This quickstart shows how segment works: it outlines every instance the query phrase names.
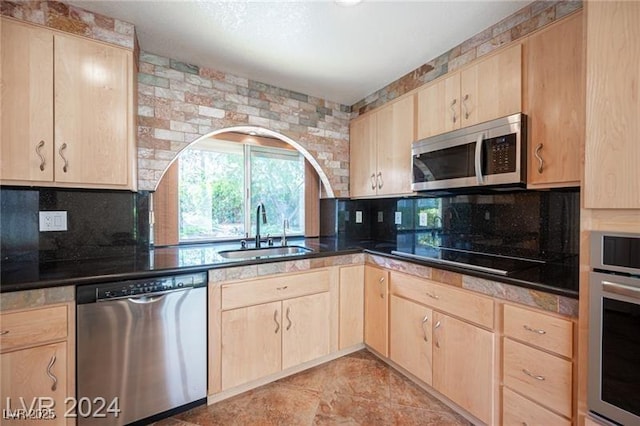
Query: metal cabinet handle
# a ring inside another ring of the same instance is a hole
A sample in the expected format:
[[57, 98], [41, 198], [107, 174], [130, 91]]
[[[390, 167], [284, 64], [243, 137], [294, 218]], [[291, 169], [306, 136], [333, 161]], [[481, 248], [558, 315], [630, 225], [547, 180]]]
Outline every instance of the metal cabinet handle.
[[274, 321], [276, 325], [275, 334], [277, 334], [278, 333], [280, 329], [280, 325], [277, 319], [278, 315], [278, 311], [277, 308], [274, 312]]
[[382, 173], [380, 172], [379, 171], [377, 175], [378, 189], [382, 189], [384, 182], [382, 178]]
[[540, 175], [543, 171], [544, 165], [544, 161], [540, 154], [541, 149], [543, 148], [543, 144], [538, 144], [538, 145], [535, 150], [534, 154], [539, 163], [537, 170]]
[[522, 369], [522, 372], [527, 375], [535, 379], [540, 381], [544, 381], [545, 379], [545, 377], [544, 376], [536, 375], [532, 373], [526, 369]]
[[37, 154], [41, 161], [41, 162], [39, 167], [42, 172], [43, 170], [44, 172], [46, 163], [44, 155], [41, 152], [42, 148], [44, 147], [45, 143], [42, 139], [37, 145], [35, 150]]
[[292, 326], [292, 322], [290, 318], [290, 307], [287, 307], [286, 314], [286, 318], [288, 322], [288, 324], [286, 328], [287, 331], [290, 330], [291, 326]]
[[7, 330], [3, 330], [5, 331], [0, 331], [0, 335], [6, 335], [11, 331]]
[[469, 119], [470, 114], [469, 111], [467, 104], [468, 99], [469, 101], [469, 96], [470, 95], [466, 94], [465, 95], [463, 98], [462, 104], [464, 111], [465, 119]]
[[[434, 330], [438, 329], [441, 325], [441, 321], [437, 321], [434, 326]], [[436, 347], [439, 348], [440, 348], [439, 340], [436, 339], [435, 344]]]
[[59, 150], [59, 154], [61, 158], [62, 158], [64, 162], [63, 171], [65, 173], [67, 173], [68, 169], [68, 161], [65, 157], [63, 153], [63, 151], [67, 148], [67, 144], [65, 143], [63, 143]]
[[384, 283], [385, 279], [385, 277], [381, 277], [379, 280], [379, 283]]
[[427, 342], [428, 342], [427, 332], [425, 326], [425, 325], [428, 321], [428, 315], [425, 315], [425, 316], [422, 321], [422, 325], [424, 336], [424, 341]]
[[51, 370], [54, 365], [56, 361], [56, 355], [54, 354], [51, 359], [47, 367], [46, 373], [48, 376], [53, 382], [51, 388], [52, 391], [56, 391], [57, 387], [57, 383], [58, 381], [57, 377], [53, 374]]
[[[379, 280], [380, 285], [381, 284], [384, 284], [385, 280], [385, 277], [381, 277]], [[384, 298], [384, 288], [383, 286], [382, 291], [380, 294], [380, 297], [383, 298]]]
[[373, 174], [371, 174], [371, 189], [374, 190], [376, 189], [376, 180], [375, 173]]
[[282, 287], [278, 287], [275, 289], [280, 290], [284, 290], [288, 288], [288, 286], [284, 286]]
[[439, 299], [439, 296], [434, 293], [426, 292], [425, 293], [426, 295], [431, 298], [437, 300]]
[[454, 106], [456, 105], [457, 101], [457, 99], [453, 99], [450, 105], [450, 108], [452, 116], [452, 122], [455, 124], [457, 120], [456, 112], [455, 111]]
[[541, 329], [535, 329], [530, 327], [526, 325], [523, 325], [523, 328], [528, 331], [542, 335], [546, 334], [546, 331]]

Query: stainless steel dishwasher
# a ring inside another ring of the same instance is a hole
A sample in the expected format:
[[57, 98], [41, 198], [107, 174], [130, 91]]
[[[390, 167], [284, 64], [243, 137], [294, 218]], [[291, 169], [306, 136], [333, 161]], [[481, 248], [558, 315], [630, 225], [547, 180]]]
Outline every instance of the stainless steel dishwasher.
[[207, 352], [207, 273], [197, 273], [83, 286], [77, 287], [77, 412], [79, 425], [122, 425], [168, 414], [206, 402]]

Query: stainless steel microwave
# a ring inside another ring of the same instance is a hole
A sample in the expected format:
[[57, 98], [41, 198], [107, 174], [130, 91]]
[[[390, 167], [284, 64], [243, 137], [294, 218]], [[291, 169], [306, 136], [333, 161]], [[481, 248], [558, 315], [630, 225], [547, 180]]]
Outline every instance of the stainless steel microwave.
[[422, 191], [491, 186], [526, 186], [526, 115], [519, 113], [509, 116], [420, 140], [412, 144], [412, 164], [413, 170], [412, 191]]

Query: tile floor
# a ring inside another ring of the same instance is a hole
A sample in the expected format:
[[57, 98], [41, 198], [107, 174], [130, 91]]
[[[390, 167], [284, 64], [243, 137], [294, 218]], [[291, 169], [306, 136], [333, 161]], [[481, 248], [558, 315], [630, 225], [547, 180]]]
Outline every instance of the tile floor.
[[359, 425], [470, 425], [469, 422], [366, 351], [363, 350], [209, 406], [202, 406], [154, 424], [158, 426], [232, 425]]

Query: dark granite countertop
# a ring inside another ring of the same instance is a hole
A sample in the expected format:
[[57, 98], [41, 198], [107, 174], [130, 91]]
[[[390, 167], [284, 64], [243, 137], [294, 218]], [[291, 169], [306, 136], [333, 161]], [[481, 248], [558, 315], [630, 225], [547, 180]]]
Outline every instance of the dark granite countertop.
[[181, 272], [195, 272], [218, 268], [350, 254], [365, 252], [394, 258], [478, 277], [574, 298], [578, 298], [578, 259], [574, 256], [517, 272], [507, 277], [460, 267], [422, 260], [416, 260], [392, 254], [396, 244], [371, 241], [346, 241], [333, 238], [290, 239], [290, 245], [300, 245], [314, 250], [309, 253], [253, 260], [228, 260], [219, 255], [219, 251], [240, 248], [238, 243], [199, 244], [165, 247], [143, 250], [130, 247], [124, 248], [117, 254], [105, 257], [78, 260], [40, 261], [37, 253], [28, 254], [19, 259], [3, 260], [0, 271], [0, 292], [8, 292], [69, 285], [78, 285], [158, 276]]

